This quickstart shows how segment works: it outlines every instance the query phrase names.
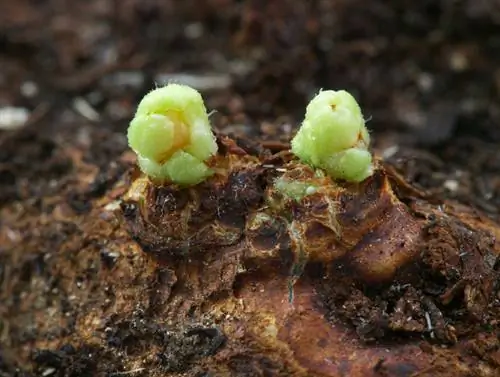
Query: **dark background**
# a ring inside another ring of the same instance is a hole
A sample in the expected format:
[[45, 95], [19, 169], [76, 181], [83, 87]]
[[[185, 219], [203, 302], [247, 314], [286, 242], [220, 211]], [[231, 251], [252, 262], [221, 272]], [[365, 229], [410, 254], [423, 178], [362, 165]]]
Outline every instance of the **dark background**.
[[[413, 183], [478, 206], [494, 216], [498, 212], [500, 119], [500, 2], [495, 0], [387, 1], [345, 0], [302, 1], [294, 0], [189, 0], [179, 1], [129, 0], [17, 1], [1, 0], [0, 7], [0, 106], [3, 110], [12, 107], [28, 109], [30, 115], [26, 127], [16, 131], [0, 131], [0, 202], [28, 198], [34, 185], [40, 189], [57, 174], [48, 164], [52, 148], [65, 141], [93, 144], [93, 162], [104, 166], [126, 149], [124, 133], [138, 101], [147, 90], [168, 81], [185, 82], [201, 89], [209, 107], [218, 111], [213, 116], [214, 124], [225, 132], [244, 134], [261, 139], [288, 139], [300, 122], [308, 99], [320, 89], [348, 89], [357, 97], [369, 122], [377, 152], [394, 162]], [[21, 190], [29, 180], [30, 189]]]

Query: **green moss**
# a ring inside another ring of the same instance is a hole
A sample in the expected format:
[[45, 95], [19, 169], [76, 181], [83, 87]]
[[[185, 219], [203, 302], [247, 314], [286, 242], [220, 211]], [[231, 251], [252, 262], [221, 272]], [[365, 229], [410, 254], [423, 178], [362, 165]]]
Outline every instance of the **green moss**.
[[313, 194], [317, 191], [317, 187], [306, 182], [302, 182], [290, 180], [280, 177], [274, 183], [275, 189], [283, 195], [296, 201], [299, 201], [305, 197], [305, 196]]

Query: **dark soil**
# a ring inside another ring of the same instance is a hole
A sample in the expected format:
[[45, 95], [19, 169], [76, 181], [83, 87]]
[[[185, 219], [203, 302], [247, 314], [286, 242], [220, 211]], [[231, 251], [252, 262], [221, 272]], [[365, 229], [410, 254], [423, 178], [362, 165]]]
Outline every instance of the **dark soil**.
[[[247, 137], [277, 151], [285, 145], [303, 116], [305, 103], [321, 88], [344, 88], [352, 91], [364, 109], [377, 153], [394, 166], [411, 183], [436, 199], [452, 199], [483, 212], [494, 221], [500, 220], [500, 31], [500, 6], [497, 0], [398, 1], [396, 5], [384, 1], [206, 0], [164, 1], [123, 0], [65, 1], [20, 1], [0, 1], [0, 107], [24, 107], [31, 113], [25, 126], [16, 130], [0, 130], [0, 376], [157, 376], [170, 373], [206, 376], [205, 360], [220, 351], [228, 341], [213, 318], [204, 318], [196, 305], [175, 298], [200, 290], [209, 294], [229, 285], [231, 272], [214, 265], [214, 272], [221, 275], [220, 286], [204, 286], [203, 278], [187, 288], [177, 282], [179, 273], [142, 255], [133, 245], [124, 226], [109, 207], [128, 187], [123, 174], [133, 169], [133, 157], [127, 150], [125, 131], [139, 98], [154, 86], [190, 75], [189, 83], [203, 91], [215, 125], [223, 133]], [[421, 296], [411, 288], [404, 287], [379, 301], [366, 301], [362, 308], [345, 305], [345, 319], [360, 311], [363, 322], [350, 323], [360, 337], [372, 342], [384, 336], [376, 331], [422, 333], [420, 312], [434, 313], [433, 323], [444, 320], [431, 304], [420, 310]], [[464, 347], [479, 366], [467, 375], [481, 375], [482, 368], [500, 368], [497, 318], [488, 318], [481, 329], [469, 329], [477, 336]], [[247, 347], [227, 365], [233, 376], [290, 375], [293, 368]], [[436, 361], [433, 368], [416, 376], [444, 376], [452, 356], [446, 349], [423, 344], [423, 352]], [[394, 314], [382, 324], [369, 322], [388, 301]], [[394, 375], [381, 358], [373, 367], [381, 375]], [[463, 312], [450, 310], [444, 316], [461, 324]], [[413, 324], [398, 322], [397, 315], [417, 315]], [[171, 318], [182, 315], [191, 320], [180, 328]], [[330, 305], [346, 299], [339, 288]], [[354, 303], [359, 292], [344, 292]], [[428, 231], [440, 233], [440, 222]], [[428, 265], [440, 264], [430, 257], [425, 260]], [[481, 246], [482, 240], [463, 240]], [[411, 376], [412, 369], [399, 375]]]

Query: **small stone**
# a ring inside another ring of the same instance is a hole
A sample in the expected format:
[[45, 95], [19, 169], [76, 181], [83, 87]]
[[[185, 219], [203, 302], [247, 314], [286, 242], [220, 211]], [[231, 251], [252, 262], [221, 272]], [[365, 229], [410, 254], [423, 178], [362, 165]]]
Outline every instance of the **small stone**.
[[469, 66], [469, 61], [466, 55], [463, 53], [459, 51], [454, 51], [449, 57], [449, 63], [452, 70], [456, 72], [462, 72], [466, 70]]
[[145, 75], [140, 71], [121, 71], [105, 76], [102, 80], [102, 84], [105, 88], [110, 89], [116, 89], [123, 90], [124, 88], [128, 88], [139, 89], [144, 85], [145, 81]]
[[23, 127], [26, 123], [30, 115], [30, 113], [28, 109], [20, 107], [4, 107], [0, 109], [0, 130], [15, 130]]
[[447, 179], [443, 184], [444, 187], [448, 190], [452, 192], [456, 192], [458, 190], [459, 186], [459, 182], [453, 179]]
[[182, 84], [193, 88], [200, 91], [205, 91], [226, 89], [231, 86], [232, 82], [230, 75], [226, 74], [212, 73], [201, 74], [173, 73], [171, 74], [158, 74], [155, 78], [155, 82], [162, 86], [171, 83]]
[[26, 81], [21, 84], [20, 91], [23, 96], [27, 98], [32, 98], [36, 96], [39, 92], [39, 89], [36, 83], [32, 81]]
[[188, 24], [185, 28], [184, 31], [185, 36], [189, 39], [196, 39], [200, 38], [203, 34], [204, 31], [202, 23], [198, 22]]
[[91, 121], [96, 122], [100, 120], [100, 116], [98, 112], [89, 104], [87, 100], [82, 97], [78, 97], [73, 100], [73, 107], [75, 111], [87, 119]]
[[47, 368], [42, 372], [42, 376], [44, 377], [49, 376], [55, 373], [56, 371], [56, 369], [52, 367], [48, 368]]
[[432, 75], [428, 73], [424, 72], [422, 72], [418, 77], [418, 82], [417, 80], [418, 85], [422, 92], [428, 92], [433, 88], [434, 84], [434, 79]]

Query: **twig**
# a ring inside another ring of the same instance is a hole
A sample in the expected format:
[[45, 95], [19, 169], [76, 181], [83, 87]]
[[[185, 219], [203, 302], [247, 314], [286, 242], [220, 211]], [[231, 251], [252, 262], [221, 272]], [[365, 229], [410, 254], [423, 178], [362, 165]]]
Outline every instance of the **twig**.
[[127, 375], [141, 372], [145, 370], [147, 368], [137, 368], [132, 370], [121, 372], [115, 372], [109, 375], [112, 376], [116, 376]]

